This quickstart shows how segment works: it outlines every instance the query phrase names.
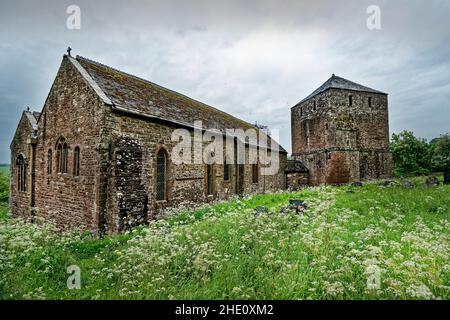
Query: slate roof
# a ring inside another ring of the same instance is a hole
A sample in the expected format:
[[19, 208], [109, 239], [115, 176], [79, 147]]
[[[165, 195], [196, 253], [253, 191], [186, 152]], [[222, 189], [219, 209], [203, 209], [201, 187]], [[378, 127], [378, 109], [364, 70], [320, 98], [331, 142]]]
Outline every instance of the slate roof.
[[308, 100], [321, 93], [331, 88], [350, 90], [375, 93], [378, 94], [386, 94], [386, 93], [370, 88], [340, 77], [333, 74], [332, 76], [317, 89], [297, 104], [297, 105]]
[[38, 129], [37, 122], [38, 119], [40, 114], [41, 113], [37, 112], [24, 111], [24, 113], [26, 116], [30, 124], [34, 131]]
[[285, 170], [286, 173], [293, 172], [303, 173], [307, 173], [309, 172], [305, 165], [300, 161], [298, 160], [287, 160], [287, 162]]
[[38, 112], [32, 112], [28, 109], [24, 111], [23, 111], [22, 115], [18, 124], [12, 140], [10, 146], [11, 150], [16, 138], [20, 127], [24, 122], [22, 121], [27, 121], [30, 126], [32, 130], [32, 132], [27, 132], [30, 134], [30, 138], [36, 138], [36, 136], [38, 128], [37, 122], [40, 115], [40, 113]]
[[[250, 128], [254, 128], [258, 130], [255, 126], [213, 107], [188, 97], [184, 95], [151, 82], [78, 55], [75, 59], [68, 56], [71, 61], [106, 104], [112, 105], [115, 109], [140, 115], [143, 115], [185, 126], [193, 127], [194, 121], [201, 120], [204, 129], [220, 129], [223, 133], [225, 129], [241, 129], [246, 130]], [[286, 151], [279, 145], [279, 151], [286, 153]]]

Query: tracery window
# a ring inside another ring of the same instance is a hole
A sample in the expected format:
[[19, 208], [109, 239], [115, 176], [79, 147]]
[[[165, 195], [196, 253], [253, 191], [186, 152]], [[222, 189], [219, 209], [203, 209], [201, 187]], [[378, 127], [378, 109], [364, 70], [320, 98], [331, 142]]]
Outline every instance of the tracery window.
[[63, 173], [63, 174], [67, 173], [68, 149], [68, 145], [65, 139], [61, 137], [58, 141], [57, 144], [56, 148], [57, 154], [57, 173]]
[[26, 188], [27, 187], [26, 182], [27, 170], [26, 161], [23, 155], [21, 154], [17, 157], [16, 162], [17, 182], [17, 187], [19, 191], [23, 192], [27, 191]]

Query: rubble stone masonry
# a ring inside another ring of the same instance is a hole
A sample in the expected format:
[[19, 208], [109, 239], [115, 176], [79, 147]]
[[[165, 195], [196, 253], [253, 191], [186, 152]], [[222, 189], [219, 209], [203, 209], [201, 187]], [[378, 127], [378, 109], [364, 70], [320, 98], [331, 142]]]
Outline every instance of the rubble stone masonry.
[[[121, 231], [155, 218], [165, 208], [178, 205], [183, 202], [205, 202], [258, 192], [272, 191], [285, 188], [286, 182], [284, 172], [286, 153], [280, 152], [280, 165], [276, 174], [272, 176], [259, 175], [255, 181], [251, 164], [238, 165], [230, 164], [229, 179], [225, 181], [223, 164], [212, 164], [212, 194], [207, 194], [207, 164], [173, 164], [172, 151], [176, 143], [171, 140], [172, 131], [180, 127], [174, 124], [114, 110], [111, 105], [107, 105], [89, 81], [84, 77], [67, 56], [65, 56], [37, 122], [37, 137], [32, 139], [35, 133], [25, 114], [19, 124], [11, 146], [11, 164], [12, 171], [10, 209], [13, 216], [33, 220], [39, 217], [54, 222], [61, 228], [78, 228], [96, 233]], [[166, 200], [156, 201], [156, 155], [161, 148], [167, 153], [166, 188]], [[26, 160], [27, 166], [27, 191], [20, 191], [17, 185], [17, 171], [15, 160], [21, 153]], [[67, 144], [67, 172], [58, 172], [58, 142], [62, 138]], [[79, 175], [76, 175], [75, 148], [80, 149]]]
[[294, 159], [302, 161], [309, 170], [311, 184], [316, 185], [324, 183], [337, 184], [347, 183], [364, 179], [386, 178], [391, 176], [392, 168], [389, 147], [388, 105], [387, 94], [330, 88], [295, 106], [291, 110], [292, 147]]

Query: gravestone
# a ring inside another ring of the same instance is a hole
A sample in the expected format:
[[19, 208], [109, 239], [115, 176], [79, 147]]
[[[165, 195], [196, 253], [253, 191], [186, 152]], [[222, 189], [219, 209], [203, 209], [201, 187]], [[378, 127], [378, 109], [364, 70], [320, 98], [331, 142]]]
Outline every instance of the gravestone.
[[307, 208], [305, 202], [302, 200], [295, 199], [291, 199], [290, 201], [289, 199], [289, 208], [295, 210], [297, 214], [298, 213], [302, 213], [305, 212]]
[[404, 188], [411, 189], [415, 187], [414, 183], [408, 180], [406, 180], [405, 182], [404, 180], [403, 186]]
[[429, 176], [428, 176], [425, 182], [425, 186], [430, 187], [437, 186], [439, 185], [439, 181], [438, 180], [435, 176], [431, 175]]

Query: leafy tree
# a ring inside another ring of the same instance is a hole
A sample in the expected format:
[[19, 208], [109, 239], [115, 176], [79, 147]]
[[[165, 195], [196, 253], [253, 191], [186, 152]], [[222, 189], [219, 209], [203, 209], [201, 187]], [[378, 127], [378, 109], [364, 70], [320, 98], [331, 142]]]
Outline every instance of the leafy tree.
[[431, 164], [434, 171], [443, 171], [450, 168], [450, 136], [448, 133], [442, 135], [438, 138], [431, 140], [430, 145], [431, 150], [432, 154], [431, 159]]
[[394, 175], [399, 176], [407, 174], [425, 174], [430, 172], [431, 164], [431, 149], [426, 140], [416, 138], [412, 132], [408, 131], [404, 131], [400, 133], [392, 135], [390, 147], [392, 154], [394, 166]]
[[8, 177], [0, 172], [0, 202], [5, 202], [8, 200], [9, 194], [9, 181]]

